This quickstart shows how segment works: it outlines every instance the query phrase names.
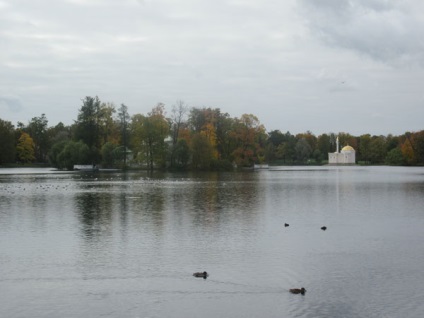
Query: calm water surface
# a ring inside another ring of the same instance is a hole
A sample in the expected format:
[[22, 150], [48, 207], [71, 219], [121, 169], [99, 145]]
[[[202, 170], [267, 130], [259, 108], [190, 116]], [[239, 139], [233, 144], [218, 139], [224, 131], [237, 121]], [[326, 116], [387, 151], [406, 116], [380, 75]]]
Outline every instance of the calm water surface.
[[[314, 168], [292, 167], [277, 167], [272, 170], [236, 173], [167, 174], [139, 172], [123, 173], [56, 173], [46, 169], [0, 169], [0, 317], [215, 317], [424, 317], [424, 168], [364, 167], [324, 167]], [[306, 287], [306, 296], [289, 294], [288, 288]], [[194, 278], [191, 273], [205, 270], [210, 273], [209, 279]], [[327, 225], [327, 231], [319, 230], [322, 225]]]

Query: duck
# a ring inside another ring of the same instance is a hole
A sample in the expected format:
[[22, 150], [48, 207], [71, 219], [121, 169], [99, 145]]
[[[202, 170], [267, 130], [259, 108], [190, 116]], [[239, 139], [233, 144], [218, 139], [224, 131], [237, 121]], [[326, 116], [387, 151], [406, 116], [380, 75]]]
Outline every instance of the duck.
[[287, 223], [285, 223], [284, 226], [287, 227], [290, 225]]
[[322, 230], [324, 231], [328, 228], [326, 226], [322, 226], [321, 229]]
[[202, 278], [206, 279], [209, 275], [206, 271], [202, 272], [197, 272], [193, 273], [193, 276], [196, 277]]
[[290, 289], [289, 291], [294, 294], [300, 294], [304, 295], [306, 291], [307, 290], [303, 287], [299, 289], [299, 288]]

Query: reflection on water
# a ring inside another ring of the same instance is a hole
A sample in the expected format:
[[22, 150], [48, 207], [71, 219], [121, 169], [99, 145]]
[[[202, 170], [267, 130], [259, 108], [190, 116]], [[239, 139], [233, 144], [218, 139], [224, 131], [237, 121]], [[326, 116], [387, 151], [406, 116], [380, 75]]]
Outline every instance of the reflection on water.
[[[19, 174], [11, 174], [9, 170], [0, 171], [0, 317], [6, 317], [243, 317], [420, 317], [424, 312], [421, 271], [424, 264], [424, 212], [424, 168], [340, 167], [278, 167], [267, 171], [235, 173], [97, 173], [87, 174], [24, 170]], [[291, 295], [287, 289], [304, 286], [308, 291], [305, 296]], [[206, 270], [211, 274], [207, 280], [193, 278], [191, 273]], [[322, 225], [329, 227], [326, 232], [319, 230]]]
[[75, 210], [77, 211], [79, 220], [81, 223], [81, 229], [83, 233], [83, 237], [89, 240], [94, 239], [101, 235], [106, 229], [112, 227], [112, 198], [109, 196], [102, 195], [98, 193], [92, 193], [89, 192], [85, 193], [80, 193], [75, 195]]

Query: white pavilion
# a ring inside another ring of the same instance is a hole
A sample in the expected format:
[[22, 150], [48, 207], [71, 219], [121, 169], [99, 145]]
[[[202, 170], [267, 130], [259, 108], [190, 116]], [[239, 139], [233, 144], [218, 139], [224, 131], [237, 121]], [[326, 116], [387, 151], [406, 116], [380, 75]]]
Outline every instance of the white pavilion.
[[346, 164], [350, 165], [355, 164], [355, 160], [356, 160], [355, 156], [355, 152], [354, 148], [348, 145], [342, 148], [340, 152], [339, 151], [339, 139], [337, 136], [336, 143], [337, 148], [335, 153], [329, 153], [329, 164], [336, 165], [343, 164], [347, 165]]

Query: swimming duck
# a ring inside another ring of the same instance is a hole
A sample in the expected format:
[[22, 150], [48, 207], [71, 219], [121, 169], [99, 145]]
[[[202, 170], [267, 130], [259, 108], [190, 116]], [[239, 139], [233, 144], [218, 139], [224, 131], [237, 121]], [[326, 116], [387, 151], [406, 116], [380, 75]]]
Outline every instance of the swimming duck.
[[321, 229], [322, 230], [324, 231], [328, 228], [326, 226], [322, 226]]
[[298, 289], [300, 288], [290, 289], [289, 291], [294, 294], [300, 294], [304, 295], [306, 291], [306, 290], [303, 286], [302, 288]]
[[193, 276], [196, 277], [202, 278], [206, 279], [209, 275], [206, 271], [202, 272], [197, 272], [193, 273]]
[[284, 226], [287, 227], [290, 225], [287, 223], [285, 223]]

